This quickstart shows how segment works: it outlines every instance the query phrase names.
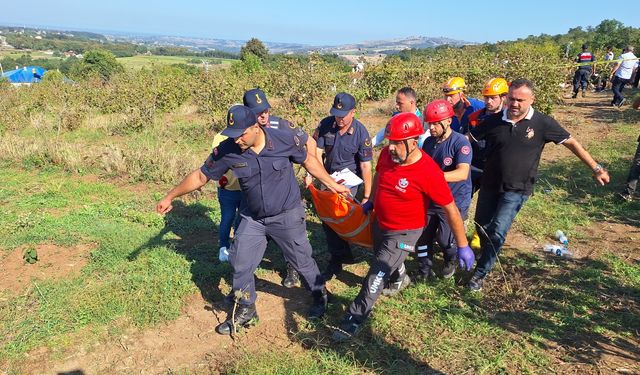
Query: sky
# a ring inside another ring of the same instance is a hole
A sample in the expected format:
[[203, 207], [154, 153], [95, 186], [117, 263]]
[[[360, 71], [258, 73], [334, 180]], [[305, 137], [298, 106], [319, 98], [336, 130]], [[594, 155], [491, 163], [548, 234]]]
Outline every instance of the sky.
[[33, 26], [102, 32], [117, 31], [122, 32], [237, 40], [247, 40], [254, 37], [264, 41], [322, 45], [348, 44], [361, 41], [400, 38], [411, 36], [444, 37], [472, 42], [492, 42], [522, 38], [532, 35], [566, 33], [570, 28], [578, 26], [597, 26], [603, 19], [616, 19], [627, 26], [640, 27], [640, 14], [637, 0], [594, 1], [590, 0], [482, 1], [429, 1], [397, 0], [391, 1], [329, 0], [313, 2], [297, 1], [265, 1], [247, 0], [233, 1], [173, 0], [112, 0], [106, 1], [30, 0], [26, 7], [23, 2], [15, 0], [2, 6], [0, 13], [0, 25]]

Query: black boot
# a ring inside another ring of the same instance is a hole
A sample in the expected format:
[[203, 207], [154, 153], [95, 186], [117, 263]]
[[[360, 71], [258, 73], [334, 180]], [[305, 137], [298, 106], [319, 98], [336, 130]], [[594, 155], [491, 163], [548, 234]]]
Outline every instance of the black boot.
[[[232, 319], [232, 314], [229, 315], [227, 320], [216, 327], [216, 332], [223, 335], [229, 335], [233, 332], [237, 331], [240, 327], [248, 327], [257, 323], [259, 319], [254, 303], [250, 305], [238, 305], [237, 310], [236, 308], [234, 319]], [[234, 328], [234, 320], [235, 322], [235, 331]]]
[[311, 320], [315, 319], [319, 319], [323, 316], [326, 311], [328, 303], [328, 295], [327, 291], [325, 287], [323, 287], [322, 290], [312, 292], [313, 302], [308, 314], [307, 318]]
[[283, 286], [287, 288], [291, 288], [302, 285], [301, 284], [299, 274], [295, 269], [290, 263], [287, 263], [287, 271], [285, 279], [283, 281]]

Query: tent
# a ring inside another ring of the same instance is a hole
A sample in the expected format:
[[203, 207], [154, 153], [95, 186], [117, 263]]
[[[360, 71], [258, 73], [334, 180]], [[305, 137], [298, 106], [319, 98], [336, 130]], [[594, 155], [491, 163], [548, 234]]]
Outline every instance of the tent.
[[24, 68], [8, 71], [3, 73], [1, 78], [6, 78], [10, 83], [15, 84], [27, 84], [39, 82], [43, 77], [46, 71], [44, 68], [36, 66], [25, 66]]

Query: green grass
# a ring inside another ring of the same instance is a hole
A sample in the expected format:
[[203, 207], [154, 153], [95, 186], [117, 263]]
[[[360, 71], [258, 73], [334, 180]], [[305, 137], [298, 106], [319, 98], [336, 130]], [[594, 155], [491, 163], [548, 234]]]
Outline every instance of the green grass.
[[[140, 327], [177, 318], [183, 303], [183, 298], [196, 290], [193, 278], [200, 277], [208, 271], [200, 270], [200, 274], [193, 272], [191, 255], [178, 248], [169, 231], [161, 232], [165, 225], [164, 220], [151, 211], [154, 203], [150, 196], [140, 197], [109, 184], [83, 181], [56, 170], [26, 172], [12, 168], [0, 168], [0, 176], [3, 180], [0, 196], [6, 215], [0, 216], [0, 249], [8, 251], [19, 246], [52, 243], [65, 246], [87, 243], [97, 244], [90, 254], [84, 254], [91, 259], [78, 276], [58, 281], [32, 282], [25, 295], [14, 295], [0, 301], [0, 361], [19, 358], [30, 349], [43, 345], [57, 346], [65, 336], [93, 327], [104, 327], [121, 320]], [[213, 229], [211, 212], [215, 208], [199, 204], [197, 213], [186, 207], [184, 211], [201, 222], [185, 232], [202, 230], [206, 225], [209, 232]], [[193, 243], [201, 251], [210, 249], [210, 240]], [[211, 199], [201, 202], [211, 204]], [[162, 240], [166, 233], [168, 240]]]
[[[556, 160], [551, 163], [543, 163], [540, 167], [538, 180], [535, 191], [517, 217], [516, 228], [537, 240], [552, 237], [557, 229], [561, 229], [570, 236], [574, 234], [575, 228], [588, 225], [595, 221], [609, 221], [626, 223], [637, 225], [640, 221], [640, 202], [622, 202], [616, 198], [615, 194], [622, 189], [622, 185], [626, 179], [637, 144], [637, 125], [630, 123], [615, 124], [616, 138], [593, 144], [589, 150], [592, 156], [606, 166], [611, 177], [611, 183], [606, 186], [599, 186], [595, 181], [590, 170], [576, 157]], [[563, 147], [551, 145], [546, 147]]]
[[[197, 64], [192, 64], [187, 62], [195, 57], [189, 56], [166, 56], [144, 55], [136, 55], [138, 56], [117, 58], [117, 61], [121, 63], [127, 69], [134, 70], [138, 70], [144, 67], [150, 67], [154, 65], [164, 65], [181, 64], [202, 65], [201, 63]], [[234, 60], [218, 58], [203, 58], [202, 60], [208, 61], [211, 67], [214, 67], [231, 64]]]

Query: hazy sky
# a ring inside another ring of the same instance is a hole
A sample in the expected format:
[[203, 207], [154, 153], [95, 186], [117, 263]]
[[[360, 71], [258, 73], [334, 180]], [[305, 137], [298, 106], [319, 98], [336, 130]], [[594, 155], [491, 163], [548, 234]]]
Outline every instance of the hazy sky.
[[574, 1], [553, 0], [519, 1], [420, 1], [406, 0], [384, 1], [332, 0], [312, 2], [298, 1], [256, 1], [252, 0], [222, 1], [111, 0], [107, 1], [31, 0], [27, 4], [14, 0], [0, 7], [0, 24], [7, 25], [44, 26], [97, 31], [115, 31], [244, 40], [255, 37], [265, 41], [311, 44], [339, 44], [370, 40], [415, 36], [447, 37], [473, 42], [511, 40], [530, 35], [565, 33], [574, 26], [595, 26], [605, 19], [616, 19], [628, 26], [640, 27], [640, 1], [633, 0], [594, 1], [590, 0]]

